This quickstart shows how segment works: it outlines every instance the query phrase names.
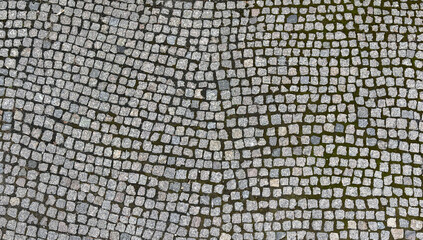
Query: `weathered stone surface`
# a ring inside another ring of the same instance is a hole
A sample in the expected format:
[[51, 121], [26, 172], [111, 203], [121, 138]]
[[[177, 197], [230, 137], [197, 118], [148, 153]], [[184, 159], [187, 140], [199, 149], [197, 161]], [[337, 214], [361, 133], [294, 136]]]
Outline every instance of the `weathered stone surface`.
[[0, 239], [223, 239], [422, 239], [423, 85], [422, 4], [418, 1], [350, 1], [294, 0], [203, 1], [137, 0], [107, 1], [35, 0], [25, 1], [7, 0], [0, 3]]

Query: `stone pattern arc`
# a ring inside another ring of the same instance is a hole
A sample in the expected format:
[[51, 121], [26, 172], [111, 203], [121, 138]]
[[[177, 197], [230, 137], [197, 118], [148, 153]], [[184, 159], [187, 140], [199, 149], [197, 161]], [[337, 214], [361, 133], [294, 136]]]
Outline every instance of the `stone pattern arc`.
[[8, 0], [0, 3], [0, 239], [360, 239], [423, 239], [422, 190], [423, 68], [423, 5], [420, 1], [298, 0], [250, 1], [90, 0], [39, 0], [22, 1]]

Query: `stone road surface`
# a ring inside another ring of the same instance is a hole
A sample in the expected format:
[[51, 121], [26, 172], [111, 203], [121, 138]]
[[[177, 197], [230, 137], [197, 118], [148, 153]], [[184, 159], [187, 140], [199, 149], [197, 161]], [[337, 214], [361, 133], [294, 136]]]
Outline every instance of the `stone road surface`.
[[114, 239], [118, 240], [157, 239], [361, 239], [423, 239], [423, 2], [419, 0], [267, 0], [263, 1], [89, 0], [0, 0], [0, 239]]

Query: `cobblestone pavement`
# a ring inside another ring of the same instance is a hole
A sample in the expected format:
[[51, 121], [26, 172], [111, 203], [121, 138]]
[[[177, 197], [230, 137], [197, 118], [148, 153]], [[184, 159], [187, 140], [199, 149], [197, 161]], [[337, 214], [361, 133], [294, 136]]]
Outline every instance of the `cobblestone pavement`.
[[0, 7], [0, 239], [220, 239], [423, 239], [423, 195], [422, 191], [423, 143], [423, 1], [365, 0], [167, 1], [153, 0], [2, 0]]

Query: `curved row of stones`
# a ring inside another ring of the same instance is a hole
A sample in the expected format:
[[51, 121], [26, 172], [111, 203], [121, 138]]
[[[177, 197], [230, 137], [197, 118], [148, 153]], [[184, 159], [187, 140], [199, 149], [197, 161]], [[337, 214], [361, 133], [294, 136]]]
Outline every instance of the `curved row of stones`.
[[0, 155], [0, 238], [5, 239], [367, 239], [423, 239], [422, 155], [423, 151], [423, 5], [420, 1], [366, 0], [185, 1], [137, 0], [114, 1], [102, 0], [41, 0], [20, 1], [0, 1], [0, 104], [1, 108]]

